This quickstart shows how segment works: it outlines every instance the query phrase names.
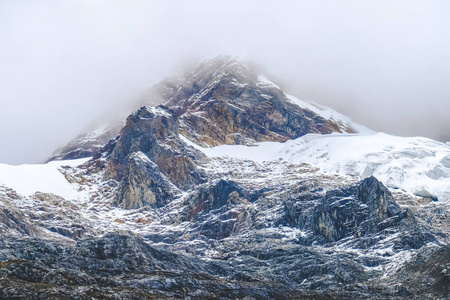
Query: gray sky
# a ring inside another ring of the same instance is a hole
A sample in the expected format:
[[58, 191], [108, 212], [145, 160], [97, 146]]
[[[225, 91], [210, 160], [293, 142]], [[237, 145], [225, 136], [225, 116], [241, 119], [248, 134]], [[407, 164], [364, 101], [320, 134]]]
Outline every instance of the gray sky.
[[0, 0], [0, 163], [18, 164], [40, 162], [50, 155], [56, 147], [71, 139], [93, 121], [136, 97], [143, 91], [172, 73], [187, 60], [220, 54], [230, 54], [253, 60], [269, 71], [270, 75], [303, 99], [330, 106], [373, 129], [400, 135], [419, 135], [450, 141], [450, 1], [261, 1], [134, 1], [56, 0], [40, 1]]

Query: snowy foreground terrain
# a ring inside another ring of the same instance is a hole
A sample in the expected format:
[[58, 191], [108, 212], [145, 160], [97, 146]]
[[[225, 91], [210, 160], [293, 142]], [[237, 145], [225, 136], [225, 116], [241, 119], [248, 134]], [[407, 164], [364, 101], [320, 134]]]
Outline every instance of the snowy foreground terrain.
[[125, 119], [121, 118], [92, 132], [81, 135], [56, 151], [46, 164], [12, 166], [0, 164], [0, 298], [11, 299], [425, 299], [450, 299], [450, 145], [419, 137], [400, 137], [372, 131], [333, 110], [286, 95], [280, 88], [236, 59], [220, 57], [200, 64], [175, 78], [166, 79], [148, 93], [153, 104], [143, 105]]
[[[180, 135], [182, 141], [204, 153], [209, 159], [203, 167], [206, 171], [223, 180], [232, 180], [249, 189], [274, 188], [293, 189], [291, 182], [305, 182], [318, 180], [330, 189], [354, 183], [372, 175], [380, 179], [400, 199], [408, 199], [402, 205], [424, 212], [435, 209], [450, 211], [449, 198], [450, 146], [423, 138], [404, 138], [378, 133], [368, 134], [343, 134], [321, 135], [310, 134], [288, 142], [264, 142], [253, 146], [227, 145], [205, 148], [197, 145]], [[47, 228], [39, 236], [54, 239], [96, 236], [123, 230], [142, 236], [150, 244], [171, 251], [199, 255], [205, 260], [226, 259], [233, 264], [241, 265], [241, 257], [233, 253], [240, 248], [239, 244], [246, 239], [253, 240], [256, 233], [277, 242], [270, 247], [291, 247], [296, 244], [302, 244], [313, 238], [311, 231], [276, 221], [282, 217], [282, 203], [265, 204], [256, 202], [248, 205], [251, 210], [264, 212], [255, 219], [267, 224], [259, 229], [225, 237], [213, 246], [206, 239], [193, 236], [197, 230], [191, 221], [180, 219], [179, 215], [183, 215], [186, 201], [191, 195], [186, 193], [165, 207], [152, 210], [147, 208], [125, 209], [112, 205], [108, 184], [102, 184], [102, 174], [86, 175], [84, 165], [89, 159], [63, 160], [45, 164], [16, 166], [0, 165], [0, 181], [4, 187], [0, 190], [3, 200], [12, 193], [11, 188], [20, 195], [8, 197], [9, 202], [0, 202], [0, 208], [16, 207], [27, 216], [24, 222], [37, 222], [41, 228]], [[361, 248], [357, 241], [347, 238], [327, 246], [316, 245], [311, 248], [332, 260], [336, 257], [343, 260], [350, 256], [353, 261], [364, 261], [367, 274], [380, 274], [389, 283], [388, 277], [395, 276], [418, 252], [413, 248], [395, 249], [402, 232], [393, 232], [368, 248]], [[308, 290], [317, 285], [317, 279], [306, 277], [299, 286]], [[421, 251], [429, 252], [447, 239], [440, 239], [423, 246]], [[21, 236], [20, 230], [3, 228], [2, 232], [16, 236]], [[394, 295], [397, 290], [387, 289], [386, 295]], [[231, 209], [240, 213], [243, 205]], [[255, 250], [263, 245], [254, 244]], [[203, 220], [205, 225], [212, 220]], [[218, 218], [213, 215], [204, 218]], [[423, 207], [416, 203], [425, 203]], [[419, 199], [430, 199], [424, 202]], [[339, 294], [338, 298], [346, 298]], [[272, 243], [266, 242], [266, 247]]]

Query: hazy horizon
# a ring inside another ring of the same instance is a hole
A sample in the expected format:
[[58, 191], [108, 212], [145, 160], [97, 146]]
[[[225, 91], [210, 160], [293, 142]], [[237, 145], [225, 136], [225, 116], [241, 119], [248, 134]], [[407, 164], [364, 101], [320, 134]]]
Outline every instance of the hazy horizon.
[[443, 141], [450, 141], [450, 84], [450, 3], [445, 1], [313, 1], [228, 1], [211, 4], [207, 1], [178, 2], [174, 1], [92, 1], [86, 0], [60, 1], [54, 0], [16, 1], [2, 0], [0, 4], [0, 83], [0, 163], [17, 164], [42, 162], [58, 147], [69, 141], [97, 120], [124, 108], [144, 91], [193, 60], [223, 54], [235, 56], [253, 61], [269, 72], [270, 77], [301, 99], [329, 106], [374, 130], [405, 136], [423, 136]]

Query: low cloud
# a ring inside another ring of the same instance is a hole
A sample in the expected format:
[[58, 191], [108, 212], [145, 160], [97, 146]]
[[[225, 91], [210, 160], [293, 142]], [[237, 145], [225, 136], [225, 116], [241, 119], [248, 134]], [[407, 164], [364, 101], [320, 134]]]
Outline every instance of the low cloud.
[[304, 99], [330, 106], [364, 124], [377, 130], [400, 135], [419, 135], [444, 140], [450, 140], [450, 84], [450, 6], [447, 1], [398, 1], [394, 2], [368, 1], [225, 1], [213, 4], [209, 1], [55, 1], [5, 1], [0, 1], [0, 83], [0, 137], [2, 141], [0, 162], [13, 164], [39, 162], [49, 156], [55, 148], [75, 136], [96, 119], [114, 113], [128, 101], [132, 101], [143, 91], [172, 73], [188, 61], [218, 54], [229, 54], [252, 60], [267, 70], [289, 90]]

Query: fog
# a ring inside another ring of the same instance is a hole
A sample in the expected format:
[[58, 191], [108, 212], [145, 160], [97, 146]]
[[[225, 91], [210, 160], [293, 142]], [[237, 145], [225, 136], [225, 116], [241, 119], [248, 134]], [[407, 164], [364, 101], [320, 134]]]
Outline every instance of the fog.
[[0, 0], [0, 163], [16, 164], [42, 162], [59, 146], [74, 137], [97, 119], [112, 114], [150, 87], [175, 71], [187, 62], [207, 56], [227, 54], [251, 60], [269, 72], [268, 76], [302, 99], [330, 106], [372, 129], [404, 136], [424, 136], [445, 141], [450, 139], [450, 1], [273, 1], [124, 1], [61, 0], [36, 1]]

